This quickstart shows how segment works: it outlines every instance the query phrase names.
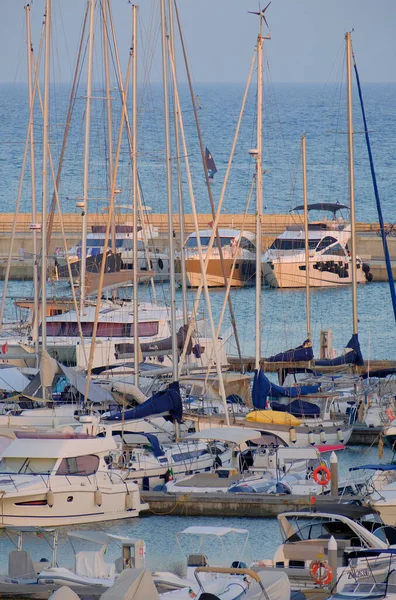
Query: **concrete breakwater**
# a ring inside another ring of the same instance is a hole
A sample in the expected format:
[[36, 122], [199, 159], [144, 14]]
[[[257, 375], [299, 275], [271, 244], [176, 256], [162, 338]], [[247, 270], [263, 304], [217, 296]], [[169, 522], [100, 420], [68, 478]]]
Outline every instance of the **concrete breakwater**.
[[[31, 213], [22, 213], [17, 216], [12, 257], [11, 278], [16, 279], [31, 279], [33, 259], [32, 248], [32, 231], [30, 227], [32, 220]], [[364, 261], [369, 262], [375, 281], [383, 281], [387, 280], [384, 258], [378, 223], [357, 223], [357, 253]], [[262, 245], [265, 250], [279, 234], [284, 231], [287, 225], [302, 223], [302, 215], [280, 214], [264, 214], [262, 220]], [[10, 247], [14, 217], [13, 213], [2, 213], [0, 221], [0, 278], [4, 278], [5, 268]], [[158, 229], [158, 237], [151, 240], [150, 246], [161, 251], [167, 250], [167, 214], [150, 214], [149, 222], [152, 227]], [[223, 214], [220, 218], [219, 227], [242, 229], [255, 232], [255, 215]], [[62, 217], [68, 248], [81, 240], [81, 214], [64, 214]], [[64, 251], [60, 216], [55, 215], [48, 252], [49, 256], [55, 257], [59, 251]], [[90, 232], [92, 225], [107, 225], [107, 214], [93, 214], [88, 216], [88, 227]], [[394, 274], [396, 277], [396, 237], [389, 236], [388, 241]], [[199, 229], [210, 229], [213, 220], [211, 214], [200, 214], [199, 219]], [[173, 220], [176, 248], [181, 247], [179, 215], [173, 215]], [[186, 236], [194, 230], [193, 217], [188, 213], [185, 217], [185, 230]], [[118, 214], [117, 224], [131, 223], [131, 216], [126, 214]], [[36, 220], [40, 223], [40, 214]], [[42, 234], [38, 233], [39, 240]]]

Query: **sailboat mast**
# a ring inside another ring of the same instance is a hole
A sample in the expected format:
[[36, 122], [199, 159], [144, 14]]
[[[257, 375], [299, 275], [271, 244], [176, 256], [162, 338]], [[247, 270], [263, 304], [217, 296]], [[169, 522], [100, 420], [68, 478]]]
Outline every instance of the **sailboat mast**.
[[161, 28], [162, 50], [163, 85], [164, 107], [165, 129], [165, 145], [166, 163], [167, 185], [168, 229], [169, 251], [170, 273], [170, 297], [171, 319], [172, 355], [172, 361], [173, 381], [177, 381], [178, 377], [178, 356], [176, 326], [176, 309], [175, 286], [174, 240], [173, 235], [173, 214], [172, 191], [171, 162], [170, 139], [169, 116], [169, 106], [167, 80], [167, 52], [165, 0], [161, 0]]
[[88, 200], [89, 178], [89, 162], [90, 140], [91, 112], [92, 88], [93, 45], [94, 39], [94, 20], [95, 0], [89, 0], [90, 8], [89, 40], [88, 55], [88, 64], [86, 100], [85, 123], [84, 165], [83, 188], [83, 208], [82, 231], [81, 259], [80, 270], [80, 315], [84, 310], [86, 287], [85, 285], [86, 273], [87, 238]]
[[[176, 161], [177, 175], [178, 197], [179, 228], [181, 244], [180, 261], [182, 288], [183, 323], [188, 325], [187, 290], [187, 279], [185, 258], [186, 259], [184, 243], [185, 243], [184, 210], [183, 192], [181, 170], [180, 138], [177, 108], [176, 93], [173, 93], [173, 100], [174, 119], [175, 139]], [[170, 42], [170, 46], [172, 54], [172, 59], [176, 69], [174, 28], [173, 13], [173, 5], [172, 0], [168, 0], [169, 28]]]
[[356, 243], [355, 205], [354, 182], [354, 138], [353, 123], [352, 100], [352, 60], [351, 35], [348, 31], [345, 36], [346, 44], [346, 61], [347, 83], [347, 102], [348, 124], [348, 143], [349, 165], [349, 181], [350, 203], [351, 231], [351, 252], [352, 274], [352, 299], [353, 321], [353, 334], [358, 334], [357, 295], [357, 266]]
[[304, 214], [304, 224], [305, 246], [305, 259], [306, 281], [306, 317], [307, 335], [307, 339], [311, 340], [311, 322], [310, 299], [310, 290], [309, 267], [309, 242], [308, 219], [307, 189], [306, 155], [306, 135], [302, 135], [302, 160], [303, 182], [303, 192]]
[[[48, 165], [49, 123], [49, 84], [50, 62], [50, 38], [51, 16], [51, 0], [46, 0], [45, 23], [45, 62], [44, 85], [43, 135], [43, 154], [42, 177], [42, 213], [41, 236], [41, 311], [42, 333], [42, 352], [46, 351], [47, 343], [46, 316], [47, 317], [46, 287], [47, 275], [47, 240], [45, 235], [47, 218], [47, 191], [48, 175], [47, 171]], [[45, 396], [45, 389], [42, 394]]]
[[25, 5], [26, 17], [27, 49], [28, 85], [29, 111], [30, 116], [29, 123], [30, 152], [31, 168], [31, 194], [32, 210], [33, 238], [32, 242], [33, 250], [33, 278], [34, 300], [34, 306], [32, 328], [32, 337], [35, 348], [36, 358], [36, 362], [38, 359], [39, 344], [38, 333], [38, 322], [39, 314], [38, 310], [39, 302], [38, 271], [37, 240], [37, 234], [36, 225], [37, 221], [36, 206], [36, 187], [35, 164], [34, 122], [33, 90], [32, 81], [32, 53], [30, 11], [30, 4]]
[[[107, 133], [109, 178], [110, 186], [113, 186], [113, 148], [112, 125], [112, 113], [111, 90], [110, 80], [109, 59], [109, 42], [107, 14], [107, 4], [106, 0], [102, 0], [102, 11], [103, 33], [104, 66], [105, 70], [106, 103], [107, 121]], [[114, 256], [116, 252], [115, 217], [115, 211], [112, 211], [112, 214], [108, 216], [111, 220], [111, 246]]]
[[261, 298], [262, 292], [261, 287], [262, 283], [261, 264], [261, 239], [262, 209], [262, 60], [263, 38], [262, 31], [263, 17], [260, 13], [260, 28], [257, 40], [257, 131], [256, 176], [256, 337], [255, 360], [255, 368], [259, 370], [261, 355]]
[[132, 45], [132, 50], [133, 54], [132, 59], [132, 166], [133, 188], [133, 312], [134, 334], [134, 385], [139, 386], [139, 337], [138, 294], [138, 243], [137, 239], [138, 229], [138, 182], [137, 159], [137, 26], [138, 6], [132, 5], [132, 30], [133, 34]]

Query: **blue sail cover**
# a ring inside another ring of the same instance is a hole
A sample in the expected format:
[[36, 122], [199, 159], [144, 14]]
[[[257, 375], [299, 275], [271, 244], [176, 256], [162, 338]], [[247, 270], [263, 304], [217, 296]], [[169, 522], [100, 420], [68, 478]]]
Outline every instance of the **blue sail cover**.
[[261, 369], [255, 371], [252, 392], [252, 399], [254, 407], [261, 410], [265, 408], [267, 398], [274, 398], [285, 397], [294, 398], [304, 395], [316, 393], [320, 390], [320, 385], [305, 385], [289, 387], [282, 387], [271, 382], [266, 376]]
[[304, 343], [296, 348], [287, 350], [283, 352], [270, 357], [263, 360], [266, 362], [294, 362], [311, 361], [314, 357], [312, 348], [312, 344], [309, 340], [305, 340]]
[[172, 382], [167, 389], [156, 393], [150, 398], [143, 403], [132, 409], [126, 410], [123, 414], [121, 410], [111, 411], [105, 418], [109, 421], [132, 420], [145, 418], [151, 416], [169, 412], [170, 416], [180, 423], [182, 419], [183, 412], [179, 384], [178, 382]]
[[271, 401], [271, 409], [278, 411], [286, 412], [294, 416], [299, 418], [304, 417], [316, 417], [320, 416], [320, 407], [313, 403], [298, 398], [294, 400], [288, 404], [284, 404], [279, 402]]
[[345, 349], [343, 354], [333, 359], [315, 360], [315, 366], [338, 366], [348, 364], [363, 365], [364, 363], [363, 357], [361, 352], [360, 345], [358, 338], [358, 334], [353, 334]]

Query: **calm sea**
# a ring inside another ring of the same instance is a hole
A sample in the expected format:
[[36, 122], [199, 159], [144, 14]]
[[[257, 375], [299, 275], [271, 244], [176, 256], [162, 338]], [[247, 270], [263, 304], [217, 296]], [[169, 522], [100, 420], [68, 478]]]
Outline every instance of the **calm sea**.
[[[343, 84], [276, 84], [265, 87], [263, 117], [264, 141], [264, 204], [266, 213], [287, 212], [301, 202], [300, 136], [305, 131], [307, 135], [309, 201], [348, 202], [348, 184], [345, 91]], [[396, 126], [394, 118], [396, 84], [362, 84], [384, 216], [387, 222], [395, 222], [394, 193], [396, 186]], [[141, 185], [144, 203], [156, 212], [166, 212], [166, 197], [161, 86], [154, 85], [139, 89], [139, 153]], [[204, 143], [213, 154], [218, 170], [212, 189], [216, 204], [219, 197], [244, 89], [242, 84], [210, 85], [200, 84], [195, 88], [200, 100], [199, 116]], [[26, 86], [2, 84], [0, 88], [0, 207], [5, 212], [14, 212], [22, 161], [28, 115]], [[305, 291], [264, 290], [262, 312], [263, 356], [301, 344], [305, 336]], [[359, 288], [358, 295], [361, 344], [365, 358], [395, 358], [395, 327], [387, 284], [374, 283]], [[92, 106], [89, 211], [97, 214], [99, 221], [104, 219], [102, 211], [108, 202], [108, 146], [105, 133], [106, 116], [102, 87], [96, 84]], [[317, 355], [320, 329], [333, 329], [333, 345], [338, 351], [343, 348], [351, 334], [351, 289], [313, 290], [312, 295], [312, 329], [315, 351]], [[255, 89], [249, 95], [223, 209], [223, 213], [244, 212], [254, 169], [248, 150], [255, 147]], [[85, 112], [84, 89], [77, 94], [68, 141], [60, 192], [64, 212], [76, 212], [75, 204], [82, 195]], [[355, 163], [357, 220], [370, 222], [377, 219], [374, 197], [359, 107], [355, 89]], [[181, 99], [197, 206], [200, 212], [209, 213], [209, 206], [188, 92], [186, 86], [181, 86]], [[248, 355], [254, 351], [254, 292], [248, 288], [232, 292], [243, 352]], [[69, 95], [68, 85], [57, 85], [51, 88], [51, 148], [56, 166], [61, 146]], [[121, 192], [117, 197], [117, 204], [131, 207], [131, 170], [129, 154], [124, 134], [117, 183]], [[41, 182], [40, 167], [42, 118], [37, 107], [35, 115], [38, 193], [40, 199]], [[31, 211], [30, 165], [28, 160], [21, 201], [21, 211]], [[10, 286], [9, 294], [13, 296], [32, 292], [31, 282], [15, 283]], [[118, 134], [119, 99], [114, 89], [113, 138]], [[170, 288], [165, 283], [157, 288], [158, 301], [168, 302]], [[212, 293], [213, 312], [219, 314], [224, 292]], [[186, 185], [184, 192], [186, 211], [191, 211]], [[141, 288], [141, 298], [150, 297], [150, 291]], [[224, 330], [231, 322], [225, 318]], [[236, 352], [231, 341], [230, 350]]]

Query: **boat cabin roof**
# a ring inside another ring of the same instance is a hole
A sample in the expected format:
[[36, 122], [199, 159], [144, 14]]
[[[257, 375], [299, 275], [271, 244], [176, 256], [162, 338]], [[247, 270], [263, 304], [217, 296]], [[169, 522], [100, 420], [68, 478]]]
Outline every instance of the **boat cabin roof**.
[[186, 440], [215, 440], [239, 444], [247, 441], [258, 440], [261, 436], [261, 432], [257, 430], [247, 429], [239, 427], [220, 427], [216, 428], [209, 428], [192, 434], [186, 437]]
[[[350, 207], [344, 204], [336, 203], [330, 203], [324, 202], [322, 203], [312, 203], [307, 205], [307, 210], [310, 211], [314, 210], [332, 212], [334, 215], [337, 211], [344, 210], [350, 210]], [[304, 210], [304, 205], [299, 205], [292, 209], [291, 212], [300, 210]]]
[[80, 456], [95, 454], [102, 454], [117, 449], [117, 444], [111, 436], [103, 438], [67, 439], [42, 439], [33, 437], [17, 438], [10, 443], [0, 454], [0, 458], [26, 458], [49, 459], [70, 458]]
[[[109, 302], [103, 302], [99, 312], [98, 322], [115, 323], [128, 323], [133, 321], [133, 303], [124, 304], [119, 306]], [[170, 319], [170, 309], [167, 307], [143, 302], [139, 304], [139, 322], [164, 320], [167, 321]], [[46, 318], [48, 322], [77, 322], [76, 312], [72, 310], [65, 313]], [[96, 306], [87, 306], [80, 318], [81, 322], [93, 322], [95, 319]], [[178, 318], [182, 316], [181, 311], [177, 309], [176, 313]]]
[[[231, 238], [238, 238], [243, 236], [252, 241], [255, 239], [255, 235], [252, 232], [244, 230], [243, 231], [237, 230], [230, 228], [219, 228], [218, 233], [220, 237]], [[212, 235], [213, 229], [209, 229], [207, 230], [199, 230], [199, 237], [209, 237]], [[188, 239], [197, 238], [196, 233], [194, 232], [188, 236]]]

